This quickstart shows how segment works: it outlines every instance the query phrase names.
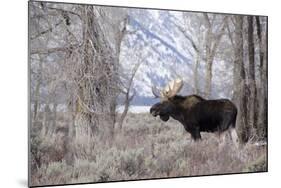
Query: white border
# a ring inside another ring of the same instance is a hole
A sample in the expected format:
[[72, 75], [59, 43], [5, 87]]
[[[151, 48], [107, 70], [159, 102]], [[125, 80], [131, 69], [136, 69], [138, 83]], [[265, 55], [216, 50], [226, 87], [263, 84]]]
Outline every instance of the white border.
[[[280, 100], [281, 63], [279, 54], [281, 54], [281, 48], [279, 44], [281, 41], [280, 6], [277, 1], [245, 0], [182, 0], [141, 0], [133, 0], [129, 1], [123, 0], [60, 0], [64, 2], [89, 3], [111, 5], [158, 8], [203, 11], [233, 13], [267, 15], [269, 16], [269, 173], [234, 175], [187, 178], [160, 180], [129, 182], [99, 184], [91, 185], [77, 185], [74, 187], [103, 187], [128, 188], [134, 186], [135, 188], [148, 187], [177, 187], [181, 186], [190, 187], [226, 187], [230, 188], [235, 187], [263, 187], [280, 184], [279, 179], [281, 170], [280, 159], [280, 140], [281, 126], [279, 122]], [[0, 161], [1, 165], [0, 172], [0, 187], [12, 187], [14, 188], [27, 186], [27, 1], [1, 1], [0, 20], [1, 27], [0, 32], [1, 57], [0, 62], [0, 102], [0, 127], [0, 139], [1, 148]]]

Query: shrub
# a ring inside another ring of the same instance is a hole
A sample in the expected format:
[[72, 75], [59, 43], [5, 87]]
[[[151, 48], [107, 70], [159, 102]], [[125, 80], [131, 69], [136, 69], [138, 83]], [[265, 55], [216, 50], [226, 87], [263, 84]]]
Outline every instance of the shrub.
[[267, 171], [267, 166], [266, 157], [264, 156], [260, 156], [258, 159], [252, 162], [247, 166], [246, 167], [244, 170], [244, 172], [262, 172]]
[[[240, 149], [236, 149], [230, 142], [221, 145], [215, 135], [207, 133], [202, 135], [202, 141], [196, 143], [191, 141], [190, 135], [184, 131], [181, 125], [174, 121], [169, 121], [165, 123], [148, 115], [129, 114], [128, 119], [124, 124], [122, 131], [116, 131], [114, 135], [114, 139], [111, 143], [103, 140], [100, 135], [95, 135], [87, 134], [87, 132], [81, 133], [69, 143], [67, 150], [64, 150], [65, 144], [62, 137], [58, 133], [45, 134], [41, 131], [31, 136], [32, 181], [33, 185], [70, 183], [93, 182], [100, 182], [122, 180], [140, 179], [197, 175], [210, 174], [218, 174], [240, 172], [245, 171], [249, 172], [262, 171], [266, 171], [266, 148], [258, 148], [250, 143]], [[67, 158], [70, 154], [72, 157], [70, 164]]]

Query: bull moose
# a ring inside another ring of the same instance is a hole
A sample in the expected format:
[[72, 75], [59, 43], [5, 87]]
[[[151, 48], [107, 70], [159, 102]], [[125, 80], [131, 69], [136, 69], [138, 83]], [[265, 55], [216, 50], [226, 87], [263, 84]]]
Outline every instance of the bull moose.
[[207, 100], [197, 95], [193, 95], [185, 96], [176, 95], [181, 89], [183, 85], [182, 79], [177, 79], [172, 81], [162, 90], [157, 92], [155, 87], [152, 88], [152, 93], [156, 96], [154, 97], [160, 98], [160, 102], [153, 105], [150, 110], [150, 113], [155, 117], [159, 115], [161, 120], [166, 122], [171, 117], [179, 122], [183, 125], [185, 130], [191, 134], [192, 139], [196, 141], [201, 139], [201, 135], [200, 132], [215, 132], [219, 134], [226, 132], [229, 133], [233, 141], [237, 142], [237, 135], [235, 129], [237, 110], [236, 106], [228, 99]]

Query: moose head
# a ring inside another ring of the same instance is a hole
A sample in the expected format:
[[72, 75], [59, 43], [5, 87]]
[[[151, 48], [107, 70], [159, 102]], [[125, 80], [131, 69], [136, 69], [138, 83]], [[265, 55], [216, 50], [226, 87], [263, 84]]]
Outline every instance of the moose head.
[[151, 107], [150, 112], [155, 117], [159, 115], [161, 120], [166, 121], [168, 121], [170, 116], [173, 116], [177, 114], [178, 110], [180, 110], [181, 103], [179, 103], [183, 101], [179, 100], [184, 98], [176, 95], [181, 89], [183, 85], [183, 80], [179, 78], [168, 83], [164, 88], [165, 89], [160, 90], [154, 86], [152, 88], [152, 92], [156, 98], [160, 98], [160, 102], [155, 104]]

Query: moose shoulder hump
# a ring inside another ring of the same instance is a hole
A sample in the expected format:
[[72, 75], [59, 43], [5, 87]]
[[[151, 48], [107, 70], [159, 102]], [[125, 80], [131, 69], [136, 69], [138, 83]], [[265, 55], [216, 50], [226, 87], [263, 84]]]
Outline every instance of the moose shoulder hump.
[[204, 101], [206, 100], [201, 97], [197, 95], [189, 95], [191, 96], [186, 96], [185, 99], [182, 104], [181, 104], [184, 109], [189, 109], [191, 108], [198, 103], [202, 101]]

